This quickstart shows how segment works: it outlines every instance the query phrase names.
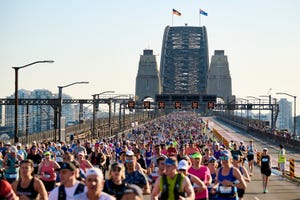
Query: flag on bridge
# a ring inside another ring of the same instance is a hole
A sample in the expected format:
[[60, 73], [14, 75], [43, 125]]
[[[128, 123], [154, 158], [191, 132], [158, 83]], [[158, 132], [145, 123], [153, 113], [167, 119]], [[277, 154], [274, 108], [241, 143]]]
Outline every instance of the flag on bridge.
[[208, 16], [208, 13], [201, 9], [200, 10], [200, 15], [203, 15]]
[[181, 16], [181, 13], [175, 9], [174, 8], [172, 14], [174, 14], [178, 16]]

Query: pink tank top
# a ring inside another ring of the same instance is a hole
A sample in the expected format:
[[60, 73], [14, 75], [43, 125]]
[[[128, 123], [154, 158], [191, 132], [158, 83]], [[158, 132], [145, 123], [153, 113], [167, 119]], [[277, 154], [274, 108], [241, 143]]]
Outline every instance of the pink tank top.
[[44, 160], [41, 164], [42, 164], [41, 171], [40, 171], [42, 175], [41, 176], [41, 180], [48, 181], [55, 181], [56, 179], [56, 173], [54, 168], [54, 164], [53, 161], [50, 161], [49, 165], [46, 165]]

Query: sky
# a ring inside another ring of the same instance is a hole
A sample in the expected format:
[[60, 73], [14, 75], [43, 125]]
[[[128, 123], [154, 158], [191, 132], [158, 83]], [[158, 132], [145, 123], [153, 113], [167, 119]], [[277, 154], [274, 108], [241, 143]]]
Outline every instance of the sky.
[[[108, 1], [100, 0], [25, 0], [0, 0], [0, 99], [14, 94], [14, 88], [15, 80], [13, 67], [23, 66], [32, 62], [42, 60], [55, 60], [53, 64], [37, 64], [19, 70], [19, 89], [33, 90], [38, 89], [47, 89], [55, 93], [59, 92], [57, 87], [80, 81], [88, 81], [89, 84], [74, 85], [63, 89], [63, 93], [70, 95], [75, 99], [83, 98], [88, 99], [94, 94], [113, 89], [118, 94], [134, 94], [139, 59], [144, 49], [153, 49], [159, 67], [163, 33], [166, 26], [182, 26], [186, 23], [190, 26], [199, 26], [199, 22], [207, 28], [210, 59], [215, 50], [224, 50], [228, 58], [232, 82], [232, 92], [237, 97], [271, 95], [277, 98], [286, 98], [293, 103], [293, 98], [283, 95], [275, 95], [278, 91], [298, 96], [297, 102], [298, 106], [300, 94], [299, 86], [300, 82], [299, 74], [300, 60], [300, 1], [296, 0], [193, 0], [112, 0]], [[182, 16], [172, 16], [172, 8], [181, 12]], [[207, 12], [209, 16], [199, 16], [199, 8]], [[296, 114], [300, 114], [299, 108]]]

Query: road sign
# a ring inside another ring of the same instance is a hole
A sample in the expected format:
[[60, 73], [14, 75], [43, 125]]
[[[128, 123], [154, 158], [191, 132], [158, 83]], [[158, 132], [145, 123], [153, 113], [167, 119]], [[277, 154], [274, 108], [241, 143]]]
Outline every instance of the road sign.
[[181, 107], [182, 105], [180, 101], [175, 101], [175, 105], [174, 103], [175, 109], [181, 109]]
[[134, 109], [135, 107], [135, 101], [131, 101], [133, 100], [129, 101], [128, 102], [128, 108], [130, 109]]
[[198, 109], [199, 107], [199, 103], [197, 101], [193, 101], [191, 105], [192, 109]]
[[150, 101], [145, 101], [143, 102], [144, 106], [144, 109], [150, 109]]
[[208, 109], [214, 109], [214, 104], [216, 104], [212, 101], [209, 101], [207, 105], [208, 105]]
[[166, 105], [165, 102], [166, 101], [159, 101], [158, 104], [158, 108], [160, 109], [164, 109]]

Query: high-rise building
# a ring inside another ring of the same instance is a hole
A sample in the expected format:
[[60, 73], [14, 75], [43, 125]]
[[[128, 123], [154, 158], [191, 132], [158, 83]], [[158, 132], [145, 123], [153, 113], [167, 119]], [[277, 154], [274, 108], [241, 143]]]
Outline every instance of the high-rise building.
[[283, 98], [278, 101], [279, 106], [279, 112], [276, 126], [277, 126], [278, 129], [287, 129], [290, 131], [294, 130], [293, 129], [293, 125], [292, 108], [292, 102], [287, 101], [287, 99], [285, 98]]
[[162, 87], [162, 94], [206, 94], [207, 90], [207, 77], [209, 61], [208, 54], [208, 45], [206, 27], [199, 27], [185, 26], [173, 27], [167, 26], [164, 32], [162, 48], [161, 52], [160, 75]]
[[[41, 132], [49, 130], [54, 128], [54, 112], [53, 108], [49, 105], [18, 105], [18, 124], [19, 136], [26, 134], [26, 128], [29, 134], [37, 132]], [[57, 95], [53, 95], [51, 91], [43, 89], [39, 89], [32, 91], [23, 90], [23, 89], [18, 91], [19, 99], [46, 99], [57, 98]], [[14, 124], [14, 105], [5, 105], [5, 117], [4, 121], [8, 131], [7, 134], [12, 134], [14, 130], [15, 125]], [[66, 122], [73, 121], [75, 120], [74, 104], [65, 104], [62, 108], [62, 115], [66, 118]], [[63, 94], [63, 99], [71, 98], [69, 95]], [[13, 99], [15, 95], [11, 95], [9, 98]]]

